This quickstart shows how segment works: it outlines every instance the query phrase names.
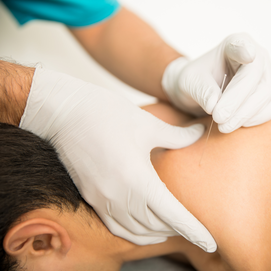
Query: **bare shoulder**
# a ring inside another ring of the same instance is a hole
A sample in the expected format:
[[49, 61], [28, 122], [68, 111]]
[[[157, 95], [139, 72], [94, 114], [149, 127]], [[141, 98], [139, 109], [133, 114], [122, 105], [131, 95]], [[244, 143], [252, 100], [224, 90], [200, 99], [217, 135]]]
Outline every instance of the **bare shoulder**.
[[[206, 134], [201, 139], [191, 146], [177, 150], [165, 150], [152, 154], [153, 165], [161, 179], [178, 200], [198, 219], [202, 222], [215, 238], [219, 248], [218, 252], [221, 258], [221, 270], [248, 271], [266, 271], [271, 270], [271, 260], [270, 256], [271, 246], [271, 169], [270, 165], [271, 157], [271, 122], [259, 126], [250, 128], [242, 128], [230, 134], [221, 134], [215, 124], [207, 146], [203, 165], [199, 167], [199, 161], [205, 144]], [[156, 113], [157, 107], [148, 111], [160, 118], [160, 114], [165, 122], [169, 116], [171, 122], [176, 114], [177, 118], [179, 113], [161, 104], [159, 110], [167, 112], [167, 113]], [[173, 123], [178, 126], [177, 121], [184, 125], [192, 124], [181, 118]], [[194, 121], [209, 124], [210, 118]], [[227, 269], [227, 263], [231, 269]]]

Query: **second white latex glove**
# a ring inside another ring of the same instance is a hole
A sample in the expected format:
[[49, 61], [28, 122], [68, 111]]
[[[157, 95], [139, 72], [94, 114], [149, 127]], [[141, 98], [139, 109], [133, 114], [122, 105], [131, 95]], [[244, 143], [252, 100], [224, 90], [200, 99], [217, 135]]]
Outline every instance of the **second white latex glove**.
[[196, 125], [186, 128], [175, 127], [165, 123], [139, 108], [124, 98], [102, 88], [67, 75], [38, 67], [35, 72], [31, 89], [24, 114], [21, 120], [20, 127], [30, 131], [51, 142], [55, 147], [74, 182], [83, 197], [95, 210], [112, 233], [140, 245], [162, 242], [169, 236], [177, 235], [176, 231], [193, 243], [207, 251], [212, 252], [216, 250], [216, 243], [208, 231], [171, 193], [159, 178], [150, 161], [150, 152], [154, 147], [181, 148], [190, 145], [200, 138], [204, 130], [203, 125]]
[[[218, 127], [221, 132], [228, 133], [233, 131], [242, 126], [254, 126], [265, 122], [271, 119], [271, 64], [269, 56], [265, 49], [258, 45], [247, 33], [232, 34], [225, 39], [216, 47], [204, 55], [195, 60], [189, 62], [186, 58], [180, 58], [175, 60], [169, 64], [164, 73], [162, 84], [172, 103], [182, 110], [198, 116], [204, 115], [205, 113], [212, 114], [214, 121], [218, 123]], [[226, 87], [222, 96], [220, 88], [223, 80], [224, 74], [227, 74]]]

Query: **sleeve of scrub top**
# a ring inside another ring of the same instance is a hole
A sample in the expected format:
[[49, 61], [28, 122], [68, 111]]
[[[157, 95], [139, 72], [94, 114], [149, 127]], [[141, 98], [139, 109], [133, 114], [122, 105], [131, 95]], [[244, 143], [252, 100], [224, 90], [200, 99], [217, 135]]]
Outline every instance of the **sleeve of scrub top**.
[[53, 21], [62, 23], [70, 27], [82, 27], [94, 24], [102, 21], [108, 18], [118, 11], [120, 4], [115, 0], [41, 0], [37, 1], [29, 0], [2, 0], [7, 7], [18, 21], [20, 25], [22, 25], [32, 20], [37, 20], [35, 19]]

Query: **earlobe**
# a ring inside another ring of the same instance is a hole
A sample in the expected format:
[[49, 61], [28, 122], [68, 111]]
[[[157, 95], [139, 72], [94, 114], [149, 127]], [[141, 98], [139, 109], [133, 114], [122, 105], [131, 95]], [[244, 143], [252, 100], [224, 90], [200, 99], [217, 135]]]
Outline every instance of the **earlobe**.
[[67, 232], [64, 227], [53, 221], [46, 219], [40, 218], [36, 218], [22, 222], [12, 228], [6, 235], [3, 242], [3, 245], [6, 252], [8, 254], [15, 257], [26, 253], [31, 254], [34, 256], [39, 256], [54, 252], [60, 255], [65, 256], [68, 252], [71, 246], [71, 240]]

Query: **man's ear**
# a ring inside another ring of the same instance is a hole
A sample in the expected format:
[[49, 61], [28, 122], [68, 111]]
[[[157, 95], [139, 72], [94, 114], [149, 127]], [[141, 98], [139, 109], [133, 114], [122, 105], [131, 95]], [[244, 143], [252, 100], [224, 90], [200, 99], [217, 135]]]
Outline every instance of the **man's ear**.
[[56, 253], [60, 256], [65, 256], [68, 252], [71, 246], [71, 240], [67, 232], [64, 227], [53, 221], [47, 219], [39, 218], [34, 218], [20, 223], [9, 230], [5, 237], [3, 242], [3, 246], [7, 254], [11, 256], [17, 257], [23, 254], [30, 254], [33, 256], [38, 256], [47, 255], [51, 253]]

